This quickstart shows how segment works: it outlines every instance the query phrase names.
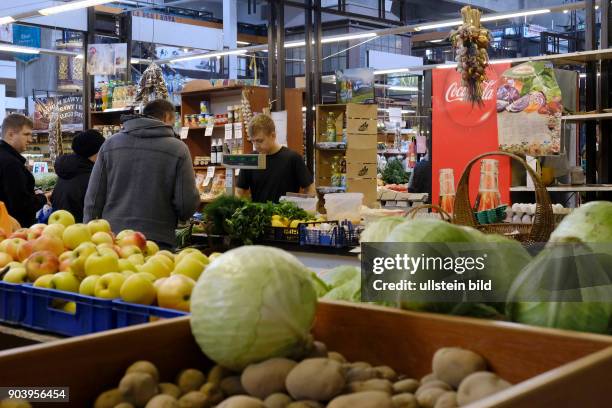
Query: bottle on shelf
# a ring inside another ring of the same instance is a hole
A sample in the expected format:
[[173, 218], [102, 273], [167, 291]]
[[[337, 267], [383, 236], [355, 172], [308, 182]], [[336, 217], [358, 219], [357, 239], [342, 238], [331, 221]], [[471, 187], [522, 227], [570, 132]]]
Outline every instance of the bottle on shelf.
[[331, 168], [331, 187], [342, 187], [342, 161], [340, 155], [335, 155], [332, 157]]
[[409, 141], [408, 146], [408, 167], [412, 169], [416, 166], [417, 159], [416, 150], [416, 139], [413, 137], [411, 141]]
[[326, 125], [326, 138], [327, 142], [336, 142], [337, 133], [336, 130], [335, 115], [332, 111], [328, 115]]
[[216, 162], [217, 156], [217, 152], [216, 139], [212, 138], [214, 139], [211, 139], [211, 161], [210, 161], [212, 165], [216, 165], [218, 163]]
[[107, 109], [108, 107], [108, 86], [109, 85], [104, 82], [102, 82], [100, 86], [101, 98], [101, 109], [99, 110], [103, 111]]
[[444, 169], [440, 169], [439, 179], [440, 187], [439, 204], [442, 209], [448, 213], [452, 214], [454, 210], [455, 195], [454, 172], [452, 168], [446, 168]]
[[478, 212], [493, 209], [501, 205], [501, 198], [498, 185], [498, 174], [499, 164], [498, 160], [492, 159], [483, 159], [481, 162], [481, 172], [479, 190], [474, 209]]

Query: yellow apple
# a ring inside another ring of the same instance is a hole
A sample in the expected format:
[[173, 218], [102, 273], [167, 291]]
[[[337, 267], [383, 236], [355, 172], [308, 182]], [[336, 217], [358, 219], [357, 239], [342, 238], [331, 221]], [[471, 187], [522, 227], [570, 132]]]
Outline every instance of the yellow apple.
[[120, 291], [121, 287], [125, 280], [125, 276], [120, 273], [116, 272], [112, 272], [104, 275], [100, 277], [97, 281], [95, 285], [95, 296], [99, 298], [111, 299], [120, 298]]
[[74, 259], [71, 263], [70, 268], [74, 274], [82, 280], [85, 276], [85, 263], [89, 256], [97, 252], [97, 248], [94, 243], [89, 242], [85, 242], [73, 250]]
[[91, 235], [86, 224], [75, 224], [69, 226], [64, 230], [63, 237], [64, 245], [69, 249], [73, 250], [81, 244], [85, 242], [91, 242]]
[[156, 279], [153, 283], [157, 291], [158, 291], [160, 286], [164, 283], [167, 278], [165, 276], [164, 278], [160, 278]]
[[153, 304], [156, 298], [156, 291], [152, 282], [138, 273], [127, 278], [121, 287], [120, 294], [121, 299], [126, 302], [148, 305]]
[[34, 252], [41, 251], [45, 250], [53, 252], [57, 257], [61, 256], [65, 251], [64, 243], [62, 239], [56, 236], [52, 235], [43, 235], [35, 239], [32, 243], [32, 247]]
[[145, 262], [144, 256], [141, 254], [133, 254], [128, 257], [127, 260], [136, 266], [143, 265]]
[[142, 251], [145, 251], [147, 243], [146, 237], [142, 233], [138, 232], [132, 232], [121, 236], [120, 239], [118, 235], [117, 241], [118, 245], [122, 247], [130, 245], [133, 245], [137, 247]]
[[80, 283], [76, 276], [69, 272], [57, 272], [51, 281], [52, 287], [54, 289], [71, 292], [77, 293], [79, 290]]
[[9, 271], [10, 269], [19, 268], [24, 268], [25, 270], [25, 266], [21, 262], [13, 261], [6, 265], [5, 267], [9, 267]]
[[137, 247], [133, 245], [128, 245], [126, 246], [120, 247], [120, 252], [119, 254], [121, 258], [127, 259], [132, 255], [138, 254], [143, 255], [144, 260], [144, 256], [141, 250]]
[[153, 241], [148, 240], [149, 241], [146, 241], [145, 253], [148, 257], [149, 256], [156, 254], [159, 250], [159, 246]]
[[48, 223], [49, 225], [56, 224], [61, 224], [65, 227], [75, 224], [75, 219], [73, 215], [69, 212], [65, 210], [59, 210], [54, 212], [49, 216]]
[[159, 257], [152, 257], [142, 265], [138, 268], [139, 272], [147, 272], [152, 274], [158, 278], [165, 277], [169, 276], [173, 268], [164, 262], [166, 261], [160, 259]]
[[3, 280], [5, 282], [11, 283], [18, 284], [24, 283], [27, 279], [27, 273], [25, 268], [12, 268], [4, 275]]
[[87, 259], [85, 263], [85, 275], [89, 276], [92, 275], [103, 275], [112, 272], [119, 272], [118, 258], [114, 251], [110, 251], [110, 252], [102, 254], [96, 253], [90, 255]]
[[158, 305], [162, 307], [185, 311], [186, 312], [190, 312], [190, 300], [192, 291], [195, 285], [195, 281], [192, 279], [184, 275], [174, 275], [169, 277], [159, 286], [157, 296]]
[[139, 272], [135, 274], [150, 280], [152, 283], [154, 282], [158, 279], [156, 276], [150, 273], [146, 272]]
[[[66, 227], [62, 224], [51, 224], [44, 228], [44, 229], [42, 233], [42, 236], [52, 236], [56, 237], [60, 239], [63, 239], [63, 233]], [[62, 243], [63, 245], [63, 240]]]
[[151, 260], [153, 260], [164, 263], [170, 270], [174, 269], [174, 262], [172, 261], [168, 258], [162, 255], [157, 255], [157, 254], [152, 256], [146, 261]]
[[12, 260], [21, 262], [28, 258], [33, 252], [32, 243], [25, 240], [21, 238], [7, 238], [0, 243], [0, 252], [4, 252], [11, 256]]
[[175, 257], [175, 255], [171, 252], [167, 250], [161, 250], [157, 252], [156, 255], [164, 255], [174, 263]]
[[118, 255], [114, 250], [114, 249], [108, 246], [100, 245], [98, 246], [97, 247], [97, 252], [98, 254], [109, 255], [116, 257], [118, 260]]
[[120, 231], [117, 235], [116, 238], [117, 242], [118, 241], [122, 239], [128, 235], [135, 232], [133, 231], [135, 230], [128, 229]]
[[135, 274], [136, 274], [136, 272], [128, 270], [126, 271], [120, 271], [121, 274], [126, 278], [127, 278]]
[[212, 252], [208, 257], [210, 262], [214, 261], [214, 260], [222, 255], [222, 253], [216, 252]]
[[47, 274], [39, 277], [34, 281], [33, 285], [34, 287], [49, 288], [53, 288], [52, 284], [51, 282], [55, 275], [51, 274]]
[[96, 219], [98, 220], [93, 220], [88, 223], [87, 226], [92, 236], [96, 233], [99, 232], [104, 232], [109, 234], [110, 237], [111, 229], [110, 223], [106, 220], [102, 219]]
[[136, 266], [126, 259], [119, 259], [118, 262], [119, 271], [121, 272], [126, 271], [130, 271], [137, 272], [137, 270]]
[[201, 253], [198, 249], [192, 248], [186, 248], [182, 250], [174, 257], [175, 264], [178, 264], [182, 258], [189, 254], [201, 254]]
[[109, 233], [101, 231], [99, 231], [94, 233], [91, 237], [91, 242], [92, 242], [97, 245], [105, 243], [113, 245], [113, 239], [111, 235]]
[[172, 274], [173, 275], [179, 274], [187, 276], [197, 281], [199, 277], [205, 268], [205, 264], [201, 262], [195, 257], [190, 256], [186, 256], [176, 265]]
[[71, 301], [64, 304], [64, 306], [62, 308], [63, 311], [72, 314], [76, 314], [76, 306], [77, 308], [76, 302]]
[[0, 252], [0, 268], [3, 268], [12, 262], [14, 262], [13, 258], [9, 254], [2, 252]]
[[95, 292], [95, 287], [96, 283], [100, 277], [99, 275], [91, 275], [82, 280], [79, 287], [79, 292], [80, 294], [90, 296], [94, 296]]

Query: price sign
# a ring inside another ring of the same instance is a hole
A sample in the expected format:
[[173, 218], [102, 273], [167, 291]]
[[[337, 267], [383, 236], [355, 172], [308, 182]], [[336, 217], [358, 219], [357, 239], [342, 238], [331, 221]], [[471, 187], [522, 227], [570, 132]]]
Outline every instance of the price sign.
[[181, 127], [180, 132], [180, 139], [182, 140], [187, 139], [189, 130], [189, 127]]
[[209, 125], [208, 127], [207, 125], [205, 132], [205, 136], [209, 137], [212, 136], [214, 128], [214, 125]]
[[242, 138], [242, 134], [243, 126], [242, 122], [237, 122], [239, 123], [234, 123], [234, 132], [235, 138]]
[[233, 137], [233, 125], [231, 124], [226, 124], [225, 127], [225, 140], [231, 140]]

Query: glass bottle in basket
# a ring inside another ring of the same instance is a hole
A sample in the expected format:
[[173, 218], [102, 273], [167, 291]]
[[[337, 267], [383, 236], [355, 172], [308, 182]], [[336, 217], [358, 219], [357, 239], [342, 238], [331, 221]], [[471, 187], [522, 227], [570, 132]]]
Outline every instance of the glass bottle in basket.
[[483, 159], [481, 163], [480, 180], [479, 190], [474, 208], [476, 212], [484, 211], [496, 208], [501, 205], [501, 196], [499, 191], [498, 182], [499, 163], [498, 160], [490, 159]]
[[439, 180], [440, 184], [440, 188], [439, 203], [440, 207], [449, 214], [453, 213], [455, 199], [455, 195], [454, 172], [452, 168], [446, 168], [444, 169], [440, 169]]

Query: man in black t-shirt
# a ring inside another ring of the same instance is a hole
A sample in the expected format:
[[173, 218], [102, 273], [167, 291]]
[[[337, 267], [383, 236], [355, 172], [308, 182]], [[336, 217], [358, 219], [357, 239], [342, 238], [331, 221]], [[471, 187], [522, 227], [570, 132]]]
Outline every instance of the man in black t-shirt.
[[253, 202], [278, 202], [280, 197], [290, 192], [299, 193], [301, 188], [305, 194], [314, 195], [315, 191], [312, 176], [305, 165], [302, 157], [297, 153], [279, 144], [276, 139], [274, 122], [269, 116], [261, 114], [253, 118], [249, 124], [248, 134], [256, 152], [262, 154], [266, 154], [266, 170], [241, 170], [238, 176], [236, 194], [240, 197], [249, 197], [249, 192]]

